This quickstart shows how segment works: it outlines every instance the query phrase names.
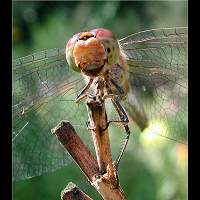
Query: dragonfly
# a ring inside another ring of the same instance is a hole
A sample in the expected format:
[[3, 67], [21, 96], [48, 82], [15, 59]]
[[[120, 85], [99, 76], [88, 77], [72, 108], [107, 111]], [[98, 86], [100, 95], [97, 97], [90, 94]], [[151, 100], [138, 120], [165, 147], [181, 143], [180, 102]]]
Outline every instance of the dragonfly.
[[156, 120], [167, 125], [167, 132], [152, 130], [156, 134], [165, 138], [177, 141], [183, 143], [187, 143], [187, 99], [188, 95], [187, 84], [187, 40], [188, 36], [186, 27], [176, 27], [174, 28], [163, 28], [147, 30], [135, 33], [118, 40], [112, 32], [103, 28], [99, 28], [88, 31], [78, 33], [69, 39], [65, 48], [56, 48], [34, 53], [24, 57], [13, 60], [13, 149], [13, 181], [26, 179], [47, 173], [68, 165], [71, 161], [70, 157], [51, 132], [51, 129], [57, 125], [61, 120], [66, 119], [74, 126], [76, 130], [84, 135], [88, 135], [87, 127], [85, 123], [87, 118], [87, 110], [83, 98], [91, 93], [96, 78], [101, 77], [105, 78], [105, 90], [108, 94], [115, 94], [117, 97], [117, 102], [114, 107], [119, 109], [118, 102], [127, 115], [121, 111], [116, 109], [121, 116], [122, 121], [126, 117], [142, 130], [149, 128], [149, 124], [151, 120]]

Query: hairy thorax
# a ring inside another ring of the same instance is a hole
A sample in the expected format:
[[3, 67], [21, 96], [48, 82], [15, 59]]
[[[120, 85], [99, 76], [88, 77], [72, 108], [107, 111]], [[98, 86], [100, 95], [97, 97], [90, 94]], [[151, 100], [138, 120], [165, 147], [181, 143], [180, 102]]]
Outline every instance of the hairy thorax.
[[[122, 99], [124, 99], [128, 92], [129, 87], [128, 84], [128, 65], [124, 54], [121, 52], [120, 54], [119, 63], [117, 63], [111, 66], [111, 69], [108, 74], [108, 81], [111, 82], [111, 79], [115, 82], [110, 84], [110, 88], [111, 92], [115, 94], [119, 94], [120, 95]], [[116, 85], [120, 87], [122, 89], [123, 93], [124, 94], [120, 94], [119, 88], [116, 87]], [[106, 76], [105, 77], [106, 79]]]

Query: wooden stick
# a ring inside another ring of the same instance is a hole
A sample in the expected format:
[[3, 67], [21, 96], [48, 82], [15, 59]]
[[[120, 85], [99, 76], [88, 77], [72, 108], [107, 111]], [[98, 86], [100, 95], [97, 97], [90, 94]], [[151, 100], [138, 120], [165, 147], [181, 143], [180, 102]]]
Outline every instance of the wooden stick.
[[92, 135], [94, 145], [96, 153], [98, 165], [101, 172], [105, 174], [108, 165], [112, 166], [112, 157], [110, 147], [109, 136], [107, 124], [107, 117], [105, 109], [105, 104], [99, 101], [95, 100], [89, 99], [87, 103], [87, 105], [89, 109], [89, 123]]
[[74, 183], [70, 182], [62, 192], [61, 195], [61, 199], [64, 200], [76, 200], [74, 199], [79, 200], [92, 200], [92, 199], [78, 188]]
[[69, 122], [65, 121], [61, 121], [58, 126], [53, 129], [52, 132], [56, 135], [58, 139], [72, 157], [77, 164], [85, 175], [89, 178], [90, 181], [92, 181], [92, 177], [98, 175], [99, 171], [98, 165], [96, 160], [90, 151], [87, 147], [82, 141], [80, 137], [78, 135], [73, 127]]
[[103, 175], [99, 175], [99, 170], [97, 162], [85, 144], [84, 144], [76, 133], [74, 129], [69, 122], [62, 121], [52, 132], [56, 135], [58, 139], [63, 145], [67, 150], [72, 157], [89, 180], [92, 186], [94, 186], [96, 190], [100, 193], [104, 200], [124, 200], [125, 196], [122, 190], [118, 184], [116, 186], [116, 177], [117, 177], [115, 169], [113, 167], [112, 162], [111, 164], [109, 163], [106, 169], [106, 173]]

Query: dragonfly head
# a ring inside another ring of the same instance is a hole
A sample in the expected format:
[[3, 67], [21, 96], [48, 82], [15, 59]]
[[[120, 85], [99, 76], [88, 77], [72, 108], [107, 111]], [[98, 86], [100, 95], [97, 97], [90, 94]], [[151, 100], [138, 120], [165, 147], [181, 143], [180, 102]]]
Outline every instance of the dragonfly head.
[[106, 64], [107, 65], [111, 65], [117, 63], [119, 59], [119, 48], [118, 43], [115, 37], [112, 32], [106, 29], [100, 28], [96, 28], [98, 29], [94, 29], [87, 32], [83, 32], [75, 34], [68, 42], [66, 46], [66, 58], [69, 65], [76, 71], [80, 71], [89, 76], [96, 76], [101, 72], [102, 72]]

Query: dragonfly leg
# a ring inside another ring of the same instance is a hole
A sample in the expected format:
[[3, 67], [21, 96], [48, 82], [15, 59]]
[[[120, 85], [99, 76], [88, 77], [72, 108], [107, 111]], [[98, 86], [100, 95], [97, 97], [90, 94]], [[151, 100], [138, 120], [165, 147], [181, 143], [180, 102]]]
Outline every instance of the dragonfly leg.
[[112, 99], [112, 102], [120, 117], [122, 123], [124, 123], [124, 126], [123, 124], [126, 133], [126, 137], [123, 144], [122, 149], [121, 149], [117, 159], [118, 160], [114, 162], [114, 164], [117, 170], [119, 165], [119, 164], [124, 152], [128, 142], [130, 134], [130, 130], [128, 124], [129, 121], [128, 116], [125, 110], [121, 104], [120, 105], [119, 98], [117, 97]]
[[121, 96], [122, 95], [124, 94], [124, 90], [112, 79], [110, 80], [113, 85], [115, 86]]
[[120, 103], [121, 96], [125, 95], [124, 94], [124, 90], [112, 79], [110, 80], [112, 84], [113, 84], [118, 91], [119, 93], [117, 94], [112, 92], [112, 91], [108, 86], [108, 91], [109, 93], [105, 95], [104, 94], [104, 99], [109, 98], [113, 101], [112, 102], [120, 117], [120, 120], [114, 120], [107, 122], [109, 123], [113, 122], [122, 124], [127, 125], [129, 121], [128, 116], [125, 110], [121, 104]]
[[119, 164], [124, 152], [128, 142], [130, 134], [130, 130], [128, 124], [129, 121], [128, 116], [125, 110], [121, 104], [120, 101], [121, 98], [120, 97], [124, 95], [124, 90], [112, 79], [111, 78], [111, 82], [115, 87], [118, 90], [119, 94], [113, 94], [110, 88], [108, 86], [107, 88], [109, 93], [106, 96], [105, 94], [105, 98], [111, 98], [111, 100], [115, 108], [119, 115], [120, 119], [121, 120], [115, 120], [109, 121], [107, 127], [108, 127], [111, 122], [116, 122], [122, 124], [123, 124], [126, 133], [126, 137], [117, 159], [118, 160], [114, 162], [114, 164], [116, 168], [117, 171]]
[[79, 93], [75, 101], [77, 103], [81, 101], [79, 100], [81, 100], [88, 95], [85, 93], [87, 92], [93, 82], [93, 78], [90, 78], [88, 83]]

